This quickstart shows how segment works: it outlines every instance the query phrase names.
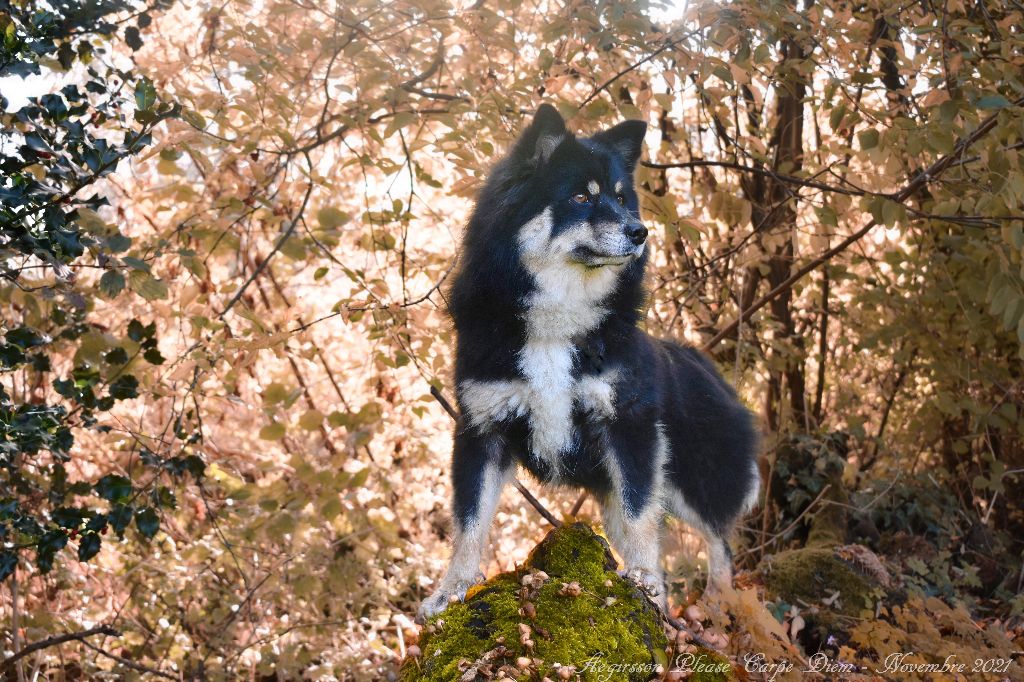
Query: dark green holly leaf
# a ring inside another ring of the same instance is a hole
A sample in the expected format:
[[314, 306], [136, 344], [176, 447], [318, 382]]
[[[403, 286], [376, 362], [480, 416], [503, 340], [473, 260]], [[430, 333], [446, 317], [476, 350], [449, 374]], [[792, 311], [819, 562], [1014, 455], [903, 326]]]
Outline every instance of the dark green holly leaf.
[[13, 574], [17, 566], [18, 561], [16, 553], [10, 550], [2, 550], [0, 553], [0, 581], [4, 580], [8, 577]]
[[84, 534], [80, 537], [78, 549], [78, 557], [79, 561], [85, 562], [96, 556], [100, 549], [102, 543], [100, 535], [94, 532]]
[[128, 362], [128, 355], [126, 350], [122, 347], [118, 347], [113, 349], [104, 355], [104, 359], [107, 363], [117, 365], [122, 365]]
[[70, 379], [57, 379], [52, 382], [53, 387], [58, 394], [67, 398], [73, 398], [75, 391], [75, 382]]
[[204, 475], [205, 471], [205, 465], [201, 458], [197, 455], [189, 455], [183, 458], [181, 457], [174, 458], [171, 462], [172, 469], [174, 473], [179, 475], [186, 472], [190, 473], [197, 480], [201, 479]]
[[57, 51], [57, 58], [63, 69], [67, 70], [70, 69], [73, 63], [75, 52], [70, 41], [61, 44]]
[[36, 562], [40, 572], [44, 574], [48, 573], [52, 568], [56, 552], [62, 549], [67, 545], [68, 537], [64, 531], [60, 530], [52, 530], [44, 534], [40, 539], [36, 547], [37, 558]]
[[131, 399], [137, 397], [139, 381], [132, 375], [122, 375], [110, 384], [109, 391], [110, 396], [117, 400]]
[[132, 518], [133, 510], [130, 505], [119, 504], [114, 506], [107, 516], [110, 525], [119, 536], [123, 536], [124, 532], [130, 523]]
[[56, 94], [50, 93], [39, 98], [39, 102], [45, 110], [49, 118], [56, 119], [63, 119], [68, 113], [68, 108], [63, 98]]
[[93, 489], [92, 485], [83, 481], [76, 481], [68, 486], [67, 491], [68, 495], [87, 495], [91, 493]]
[[155, 365], [162, 365], [165, 361], [165, 359], [156, 347], [151, 347], [144, 352], [143, 357], [148, 362]]
[[142, 462], [150, 466], [162, 466], [164, 462], [163, 458], [154, 453], [147, 448], [142, 448], [139, 453], [139, 457]]
[[159, 518], [156, 512], [153, 508], [147, 506], [138, 510], [135, 515], [135, 522], [139, 531], [145, 538], [150, 539], [154, 537], [159, 529]]
[[7, 343], [18, 347], [22, 349], [26, 349], [38, 346], [46, 343], [48, 339], [34, 330], [24, 326], [6, 331], [5, 339]]
[[87, 515], [81, 509], [69, 507], [58, 507], [51, 512], [51, 520], [60, 527], [68, 529], [78, 529]]
[[125, 29], [125, 42], [133, 51], [137, 51], [144, 45], [138, 28], [134, 26], [130, 26]]
[[152, 108], [156, 100], [156, 93], [155, 88], [152, 83], [148, 78], [143, 77], [137, 83], [135, 89], [135, 100], [137, 108], [141, 111], [146, 111]]
[[26, 360], [25, 354], [18, 347], [8, 344], [2, 344], [0, 347], [0, 365], [8, 367], [15, 367], [23, 364]]
[[[95, 484], [94, 489], [99, 496], [111, 502], [119, 502], [127, 499], [132, 494], [132, 486], [130, 480], [123, 476], [110, 474], [104, 476]], [[111, 514], [111, 522], [113, 525], [113, 511]]]
[[130, 339], [137, 342], [141, 341], [145, 335], [145, 329], [139, 320], [133, 318], [129, 323], [127, 329], [127, 333]]
[[51, 445], [51, 449], [57, 453], [66, 453], [72, 446], [74, 442], [74, 437], [69, 427], [65, 426], [60, 426], [54, 433]]

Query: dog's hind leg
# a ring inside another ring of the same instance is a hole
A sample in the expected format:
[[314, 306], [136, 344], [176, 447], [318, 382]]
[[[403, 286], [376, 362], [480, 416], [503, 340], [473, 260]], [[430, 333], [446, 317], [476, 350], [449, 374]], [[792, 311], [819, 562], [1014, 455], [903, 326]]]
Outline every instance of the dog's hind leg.
[[445, 610], [452, 599], [462, 599], [469, 587], [477, 581], [482, 553], [502, 491], [514, 473], [514, 463], [505, 451], [499, 438], [461, 429], [456, 433], [452, 461], [454, 544], [448, 569], [438, 588], [421, 606], [417, 618], [422, 621]]
[[705, 529], [702, 533], [706, 541], [708, 550], [708, 579], [707, 590], [712, 593], [728, 592], [732, 587], [733, 569], [732, 553], [726, 537]]
[[712, 592], [720, 592], [732, 587], [732, 553], [728, 543], [729, 531], [733, 523], [725, 523], [722, 530], [717, 530], [688, 504], [681, 492], [674, 486], [670, 486], [670, 493], [667, 497], [671, 513], [698, 532], [706, 542], [708, 561], [708, 578], [707, 589]]
[[612, 489], [605, 495], [602, 506], [602, 518], [608, 538], [624, 562], [625, 575], [633, 579], [664, 607], [668, 604], [661, 561], [660, 539], [664, 516], [662, 488], [666, 446], [665, 439], [659, 428], [652, 424], [650, 428], [619, 423], [609, 435], [605, 460], [611, 475]]

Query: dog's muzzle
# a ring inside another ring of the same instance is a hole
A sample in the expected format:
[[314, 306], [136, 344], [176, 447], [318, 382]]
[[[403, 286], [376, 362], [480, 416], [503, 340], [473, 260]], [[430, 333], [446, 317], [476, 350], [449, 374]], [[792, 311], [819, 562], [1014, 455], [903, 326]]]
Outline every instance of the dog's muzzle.
[[648, 230], [641, 222], [630, 222], [625, 225], [624, 229], [626, 237], [636, 246], [642, 245], [648, 236]]

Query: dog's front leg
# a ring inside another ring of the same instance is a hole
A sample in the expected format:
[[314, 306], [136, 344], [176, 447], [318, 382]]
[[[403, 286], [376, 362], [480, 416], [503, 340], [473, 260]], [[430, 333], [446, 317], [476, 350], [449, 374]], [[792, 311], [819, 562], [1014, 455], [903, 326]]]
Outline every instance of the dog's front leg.
[[602, 507], [602, 518], [607, 536], [624, 562], [624, 574], [636, 582], [657, 602], [663, 607], [667, 604], [663, 570], [661, 566], [660, 537], [662, 526], [662, 512], [659, 506], [653, 503], [638, 513], [634, 513], [625, 506], [617, 494], [613, 492], [606, 499]]
[[624, 573], [640, 585], [663, 607], [667, 605], [664, 575], [661, 565], [660, 539], [664, 517], [662, 502], [663, 468], [666, 455], [665, 440], [659, 429], [652, 424], [646, 425], [642, 423], [621, 423], [610, 429], [605, 460], [610, 468], [611, 490], [605, 495], [602, 506], [602, 518], [608, 538], [624, 562]]
[[514, 472], [514, 463], [506, 453], [499, 437], [483, 434], [460, 428], [456, 434], [452, 462], [454, 544], [448, 569], [438, 588], [419, 608], [418, 619], [422, 621], [445, 610], [452, 599], [462, 599], [470, 586], [477, 582], [482, 551], [487, 539], [491, 523], [502, 491]]

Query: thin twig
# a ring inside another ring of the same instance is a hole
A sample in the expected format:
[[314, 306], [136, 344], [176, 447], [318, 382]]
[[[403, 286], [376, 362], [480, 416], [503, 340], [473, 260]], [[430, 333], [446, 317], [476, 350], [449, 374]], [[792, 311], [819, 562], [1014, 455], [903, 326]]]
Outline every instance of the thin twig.
[[674, 169], [690, 169], [700, 167], [716, 167], [761, 175], [782, 182], [850, 196], [863, 196], [867, 194], [878, 194], [856, 189], [848, 189], [816, 181], [810, 178], [804, 178], [783, 173], [779, 173], [763, 168], [754, 167], [734, 162], [697, 159], [689, 161], [679, 162], [659, 163], [642, 161], [641, 166], [657, 170]]
[[635, 70], [644, 64], [650, 61], [662, 53], [672, 48], [708, 27], [702, 27], [689, 32], [678, 38], [667, 41], [659, 48], [629, 66], [598, 86], [579, 104], [577, 108], [581, 109], [620, 78]]
[[429, 299], [434, 293], [438, 291], [451, 272], [455, 264], [454, 259], [437, 282], [432, 285], [424, 294], [417, 298], [403, 303], [380, 303], [376, 305], [358, 306], [346, 306], [342, 309], [326, 314], [309, 322], [301, 322], [295, 327], [287, 330], [288, 335], [301, 332], [319, 323], [348, 313], [409, 308], [420, 304]]
[[667, 611], [663, 611], [656, 603], [655, 606], [665, 622], [676, 630], [686, 632], [690, 637], [691, 642], [696, 645], [705, 649], [714, 650], [715, 647], [693, 630], [679, 620], [669, 615]]
[[750, 548], [737, 555], [737, 559], [756, 552], [765, 548], [784, 536], [798, 524], [801, 520], [822, 498], [830, 488], [832, 484], [826, 484], [819, 493], [817, 497], [785, 528], [781, 532], [777, 533], [757, 547]]
[[[710, 351], [761, 308], [791, 288], [793, 284], [862, 238], [879, 223], [873, 218], [868, 223], [838, 244], [812, 260], [744, 310], [736, 319], [721, 330], [701, 348], [705, 351]], [[901, 203], [936, 179], [956, 161], [969, 148], [995, 126], [1000, 112], [996, 112], [984, 120], [973, 133], [959, 141], [952, 152], [938, 160], [927, 169], [921, 172], [899, 192], [890, 196], [891, 200], [897, 203]], [[1019, 107], [1024, 105], [1024, 96], [1015, 101], [1012, 106]]]
[[401, 83], [399, 87], [406, 92], [414, 93], [429, 99], [445, 101], [469, 101], [469, 97], [462, 95], [455, 95], [426, 90], [419, 87], [420, 84], [435, 74], [443, 64], [445, 55], [444, 41], [442, 37], [438, 42], [437, 52], [424, 71], [410, 79]]
[[[513, 479], [513, 485], [534, 508], [539, 513], [555, 528], [561, 527], [562, 523], [527, 489], [523, 485], [518, 479]], [[459, 421], [459, 415], [455, 409], [439, 389], [435, 386], [431, 386], [430, 391], [431, 395], [438, 401], [451, 418], [457, 422]]]
[[588, 491], [582, 491], [576, 501], [572, 507], [570, 511], [570, 516], [573, 517], [577, 516], [586, 500], [588, 496]]
[[288, 228], [282, 234], [270, 252], [259, 264], [247, 280], [238, 289], [219, 316], [222, 320], [238, 301], [251, 283], [258, 277], [274, 255], [281, 249], [286, 241], [291, 237], [303, 215], [313, 190], [314, 183], [311, 179], [302, 203]]
[[180, 678], [157, 669], [146, 666], [106, 651], [82, 639], [83, 645], [93, 650], [97, 653], [113, 660], [128, 668], [144, 673], [157, 676], [166, 679], [173, 680], [177, 682]]
[[834, 500], [825, 500], [825, 505], [839, 506], [853, 511], [862, 513], [868, 511], [874, 504], [887, 495], [901, 478], [903, 472], [897, 472], [892, 481], [888, 484], [886, 488], [879, 493], [867, 503], [859, 507]]
[[15, 662], [37, 651], [61, 644], [70, 641], [81, 641], [88, 637], [99, 635], [119, 637], [121, 632], [108, 625], [102, 625], [87, 630], [59, 635], [55, 635], [33, 643], [23, 648], [0, 663], [0, 670], [8, 668]]
[[523, 496], [553, 527], [558, 528], [562, 526], [562, 523], [548, 511], [540, 501], [517, 479], [513, 479], [513, 485]]

